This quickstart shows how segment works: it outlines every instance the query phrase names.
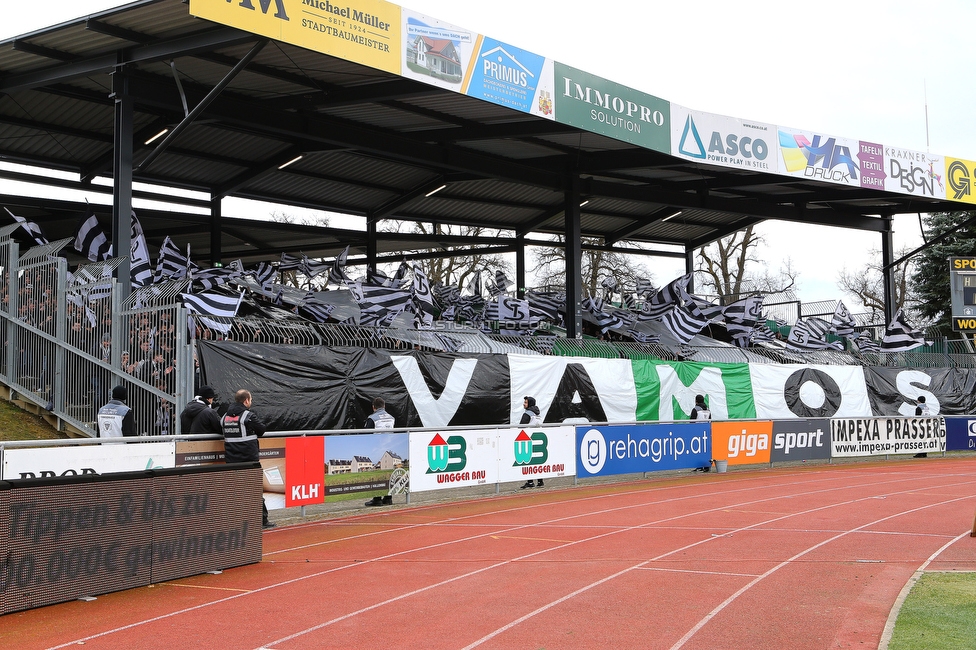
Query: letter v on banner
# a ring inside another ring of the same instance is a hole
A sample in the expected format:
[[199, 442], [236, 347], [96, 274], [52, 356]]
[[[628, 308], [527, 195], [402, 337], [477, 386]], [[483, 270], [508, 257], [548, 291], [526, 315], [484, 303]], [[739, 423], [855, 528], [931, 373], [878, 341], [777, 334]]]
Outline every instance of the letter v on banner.
[[325, 463], [325, 441], [323, 437], [286, 438], [285, 444], [285, 507], [292, 507], [325, 503], [324, 471]]
[[477, 364], [477, 359], [455, 359], [447, 376], [441, 396], [435, 399], [421, 372], [416, 359], [410, 356], [392, 356], [391, 360], [399, 373], [403, 382], [420, 417], [424, 427], [443, 427], [448, 425], [460, 406]]

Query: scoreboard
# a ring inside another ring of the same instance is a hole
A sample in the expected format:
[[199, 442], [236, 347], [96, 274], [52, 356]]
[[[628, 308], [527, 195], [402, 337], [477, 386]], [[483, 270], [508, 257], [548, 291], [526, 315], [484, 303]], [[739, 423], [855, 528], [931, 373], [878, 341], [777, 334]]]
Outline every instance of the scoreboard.
[[976, 257], [950, 257], [949, 262], [951, 294], [951, 322], [953, 331], [968, 332], [976, 332]]

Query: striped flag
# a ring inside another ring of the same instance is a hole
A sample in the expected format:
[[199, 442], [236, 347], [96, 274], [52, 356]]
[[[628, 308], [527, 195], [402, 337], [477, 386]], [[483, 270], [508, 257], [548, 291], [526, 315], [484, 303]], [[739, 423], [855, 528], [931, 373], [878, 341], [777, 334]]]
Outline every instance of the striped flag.
[[771, 342], [776, 341], [776, 334], [770, 329], [765, 321], [758, 323], [754, 330], [750, 334], [750, 340], [752, 343]]
[[881, 346], [881, 352], [904, 352], [921, 346], [933, 344], [924, 338], [924, 332], [915, 329], [908, 323], [903, 311], [900, 307], [896, 312], [891, 322], [887, 327]]
[[882, 351], [881, 345], [874, 340], [865, 332], [860, 332], [856, 338], [855, 336], [852, 340], [857, 346], [858, 350], [861, 352], [878, 352]]
[[542, 292], [526, 292], [526, 298], [529, 302], [530, 308], [530, 313], [546, 317], [554, 322], [558, 322], [559, 318], [559, 311], [565, 309], [565, 294], [560, 292], [543, 293]]
[[709, 318], [702, 311], [694, 301], [679, 301], [663, 316], [662, 322], [668, 331], [682, 344], [686, 344], [708, 324]]
[[337, 256], [329, 270], [328, 281], [338, 286], [342, 286], [351, 280], [345, 272], [346, 262], [350, 248], [348, 245], [341, 254]]
[[282, 272], [297, 271], [302, 270], [303, 259], [286, 253], [282, 253], [279, 265], [279, 271]]
[[360, 325], [380, 327], [388, 326], [396, 317], [407, 308], [410, 303], [411, 297], [410, 292], [390, 287], [376, 287], [354, 282], [348, 285], [353, 298], [357, 301], [360, 308]]
[[90, 205], [80, 219], [75, 237], [74, 249], [91, 261], [103, 261], [112, 256], [112, 246], [100, 225]]
[[854, 328], [856, 324], [852, 315], [842, 301], [838, 301], [831, 323], [831, 331], [838, 336], [846, 338], [851, 338], [854, 333]]
[[647, 296], [651, 295], [654, 290], [654, 285], [650, 280], [642, 278], [638, 278], [637, 283], [636, 292], [638, 296]]
[[823, 350], [827, 349], [842, 350], [844, 345], [838, 341], [828, 343], [825, 338], [826, 330], [821, 323], [827, 325], [824, 321], [816, 322], [820, 319], [810, 319], [806, 321], [799, 319], [792, 327], [786, 342], [788, 347], [802, 351]]
[[483, 291], [481, 275], [481, 271], [477, 270], [472, 276], [465, 288], [468, 292], [476, 296], [480, 296], [483, 295]]
[[367, 276], [366, 283], [372, 286], [388, 286], [392, 279], [382, 271], [378, 270], [367, 270]]
[[12, 213], [9, 209], [5, 208], [8, 213], [14, 220], [21, 224], [22, 228], [31, 236], [38, 245], [47, 245], [49, 241], [38, 224], [23, 217], [18, 216]]
[[633, 329], [629, 329], [624, 332], [633, 338], [637, 342], [647, 344], [660, 343], [660, 337], [656, 335]]
[[255, 267], [247, 269], [248, 274], [252, 275], [265, 291], [269, 291], [277, 278], [278, 272], [272, 263], [261, 262]]
[[304, 302], [299, 308], [308, 313], [317, 322], [325, 322], [330, 316], [336, 305], [323, 302], [317, 299], [311, 291], [306, 294]]
[[132, 289], [147, 286], [152, 282], [153, 272], [147, 244], [143, 229], [134, 211], [131, 212], [130, 241], [130, 277]]
[[687, 274], [674, 280], [657, 292], [644, 303], [642, 311], [639, 315], [639, 320], [659, 320], [674, 306], [679, 303], [683, 295], [688, 295], [688, 290], [693, 274]]
[[734, 302], [726, 306], [723, 312], [725, 318], [727, 331], [731, 337], [739, 347], [746, 347], [756, 327], [761, 315], [763, 296], [751, 296]]
[[387, 286], [397, 289], [406, 289], [407, 279], [407, 274], [409, 270], [408, 264], [403, 260], [398, 268], [391, 281]]
[[217, 293], [180, 294], [183, 303], [189, 313], [201, 316], [201, 320], [208, 328], [227, 334], [233, 326], [229, 323], [215, 321], [205, 316], [225, 318], [235, 318], [245, 292], [242, 292], [238, 295], [231, 296]]
[[418, 324], [428, 327], [432, 324], [434, 311], [433, 298], [428, 278], [420, 266], [416, 263], [413, 268], [414, 272], [414, 279], [411, 290], [414, 312]]
[[311, 280], [320, 274], [331, 270], [331, 265], [323, 261], [312, 260], [303, 254], [301, 259], [300, 270], [305, 276]]
[[164, 240], [159, 251], [157, 263], [153, 278], [153, 282], [159, 282], [165, 279], [179, 279], [187, 276], [189, 265], [189, 247], [187, 255], [183, 255], [182, 251], [174, 244], [168, 235]]
[[224, 267], [219, 267], [197, 270], [193, 275], [193, 281], [198, 283], [202, 286], [204, 290], [210, 290], [227, 282], [243, 275], [243, 268], [240, 260], [236, 260], [235, 262]]
[[626, 294], [622, 294], [622, 302], [625, 308], [629, 310], [634, 310], [636, 307], [636, 301], [633, 294], [628, 293]]
[[502, 293], [508, 291], [510, 287], [514, 285], [507, 277], [504, 271], [498, 269], [495, 273], [495, 285], [499, 293]]

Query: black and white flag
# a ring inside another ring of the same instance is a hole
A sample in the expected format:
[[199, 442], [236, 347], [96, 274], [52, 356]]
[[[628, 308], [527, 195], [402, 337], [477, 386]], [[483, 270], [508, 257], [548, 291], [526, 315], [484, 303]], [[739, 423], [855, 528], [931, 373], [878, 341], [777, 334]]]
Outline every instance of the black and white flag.
[[544, 316], [554, 322], [559, 322], [559, 310], [565, 310], [565, 293], [559, 292], [552, 292], [546, 293], [530, 291], [526, 293], [526, 299], [528, 299], [532, 315]]
[[414, 264], [414, 279], [411, 291], [412, 295], [415, 317], [416, 315], [417, 326], [430, 327], [433, 321], [434, 305], [430, 285], [427, 277], [420, 265]]
[[331, 274], [332, 265], [324, 261], [311, 259], [303, 254], [301, 260], [300, 271], [310, 280], [323, 273], [328, 272]]
[[279, 265], [279, 272], [302, 271], [303, 259], [286, 253], [282, 253]]
[[786, 342], [788, 347], [801, 351], [809, 351], [830, 349], [843, 350], [843, 344], [838, 341], [828, 342], [825, 337], [829, 325], [825, 328], [826, 323], [817, 319], [811, 319], [805, 321], [799, 318], [792, 327]]
[[926, 345], [932, 345], [930, 341], [925, 340], [924, 332], [915, 329], [908, 323], [903, 311], [900, 307], [888, 325], [881, 346], [881, 352], [902, 352]]
[[366, 276], [366, 283], [371, 286], [381, 286], [379, 287], [389, 286], [392, 279], [379, 269], [373, 270], [368, 269]]
[[74, 242], [74, 248], [92, 262], [103, 261], [112, 256], [112, 246], [100, 225], [90, 205], [85, 214], [80, 218]]
[[242, 291], [239, 295], [233, 296], [214, 293], [180, 294], [188, 313], [201, 316], [201, 322], [210, 329], [226, 334], [230, 331], [232, 324], [225, 322], [212, 320], [206, 316], [228, 319], [235, 317], [242, 301], [244, 293]]
[[351, 280], [344, 271], [350, 247], [348, 246], [335, 259], [329, 271], [328, 281], [337, 286], [342, 286]]
[[38, 245], [47, 245], [49, 242], [38, 224], [23, 217], [18, 216], [12, 213], [9, 209], [5, 208], [8, 213], [14, 220], [21, 224], [22, 228], [31, 236]]
[[504, 271], [498, 269], [495, 273], [495, 286], [498, 292], [501, 293], [507, 292], [514, 284], [507, 277]]
[[842, 301], [838, 301], [832, 319], [831, 326], [831, 330], [835, 335], [846, 338], [851, 338], [854, 334], [855, 321], [852, 315]]
[[209, 290], [226, 283], [243, 275], [243, 268], [239, 259], [225, 267], [218, 267], [198, 270], [193, 273], [193, 281], [200, 284], [204, 290]]
[[724, 308], [723, 313], [725, 318], [727, 330], [730, 336], [739, 347], [747, 347], [753, 333], [761, 316], [763, 296], [755, 295], [731, 303]]
[[466, 290], [473, 295], [478, 296], [483, 296], [483, 291], [481, 275], [481, 271], [479, 270], [472, 275], [465, 287]]
[[366, 326], [383, 327], [389, 326], [395, 318], [409, 306], [411, 301], [411, 295], [409, 291], [397, 289], [390, 287], [378, 287], [353, 283], [349, 283], [349, 289], [360, 308], [360, 325]]
[[148, 247], [143, 229], [134, 211], [131, 212], [130, 243], [130, 275], [132, 288], [139, 288], [152, 284], [153, 272]]
[[659, 320], [670, 310], [681, 301], [683, 295], [688, 295], [688, 288], [692, 279], [692, 274], [687, 274], [674, 280], [657, 292], [643, 304], [642, 312], [638, 315], [640, 320]]
[[858, 336], [853, 338], [852, 341], [857, 347], [860, 352], [881, 352], [882, 350], [881, 345], [873, 339], [865, 332], [861, 332]]
[[187, 255], [184, 255], [180, 249], [174, 244], [168, 235], [164, 240], [160, 248], [155, 272], [153, 278], [153, 282], [159, 282], [170, 279], [180, 279], [186, 277], [189, 271], [189, 248]]
[[644, 297], [648, 296], [654, 292], [654, 285], [650, 280], [642, 278], [638, 278], [637, 283], [636, 292], [639, 297]]
[[686, 344], [704, 328], [710, 320], [693, 300], [680, 300], [662, 317], [662, 322], [668, 331], [682, 344]]
[[633, 294], [627, 293], [622, 294], [622, 303], [625, 308], [629, 310], [634, 310], [636, 307], [636, 301]]
[[278, 272], [272, 263], [261, 262], [255, 267], [250, 268], [245, 272], [255, 278], [256, 282], [261, 285], [265, 291], [270, 291], [272, 286], [277, 278]]
[[306, 312], [317, 322], [326, 322], [335, 308], [334, 304], [325, 303], [319, 300], [315, 297], [313, 292], [309, 291], [306, 295], [303, 303], [300, 308]]
[[637, 342], [647, 344], [659, 343], [661, 337], [634, 329], [627, 329], [624, 333], [632, 337]]

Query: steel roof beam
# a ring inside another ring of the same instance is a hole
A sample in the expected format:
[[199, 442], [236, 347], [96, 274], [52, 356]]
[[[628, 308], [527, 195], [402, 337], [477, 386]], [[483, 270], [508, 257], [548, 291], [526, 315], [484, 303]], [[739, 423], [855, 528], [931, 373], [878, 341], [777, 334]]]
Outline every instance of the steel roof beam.
[[612, 245], [638, 232], [649, 225], [675, 216], [681, 212], [679, 208], [666, 207], [655, 211], [650, 214], [635, 220], [633, 224], [624, 227], [605, 237], [605, 241], [608, 245]]
[[394, 213], [403, 206], [407, 205], [418, 198], [429, 193], [444, 184], [444, 179], [441, 175], [422, 183], [392, 199], [374, 210], [369, 211], [367, 218], [368, 221], [376, 221], [385, 218]]
[[303, 148], [292, 146], [274, 155], [252, 165], [226, 183], [212, 190], [212, 198], [224, 198], [253, 181], [275, 170], [282, 165], [302, 154]]

